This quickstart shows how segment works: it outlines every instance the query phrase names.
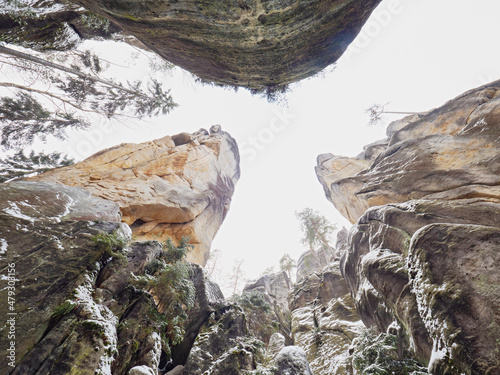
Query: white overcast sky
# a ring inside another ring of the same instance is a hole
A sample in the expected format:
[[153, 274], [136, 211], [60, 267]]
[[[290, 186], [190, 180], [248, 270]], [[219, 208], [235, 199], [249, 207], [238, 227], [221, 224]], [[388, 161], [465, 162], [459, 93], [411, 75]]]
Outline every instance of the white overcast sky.
[[[317, 154], [328, 153], [349, 156], [356, 156], [365, 145], [384, 137], [385, 126], [368, 127], [365, 110], [376, 103], [390, 103], [386, 108], [396, 111], [426, 111], [437, 106], [469, 89], [500, 78], [500, 0], [384, 0], [376, 10], [355, 42], [338, 62], [335, 69], [328, 68], [325, 74], [295, 84], [288, 96], [288, 107], [267, 103], [265, 99], [253, 97], [242, 88], [237, 92], [197, 85], [189, 74], [178, 69], [165, 79], [179, 107], [169, 115], [146, 122], [124, 125], [114, 123], [112, 132], [103, 139], [97, 133], [87, 132], [75, 133], [69, 142], [56, 145], [44, 145], [45, 151], [62, 150], [80, 159], [104, 148], [123, 142], [141, 142], [184, 131], [192, 132], [218, 123], [237, 140], [240, 146], [242, 175], [234, 194], [230, 211], [211, 247], [222, 250], [221, 264], [229, 271], [234, 259], [243, 259], [247, 278], [257, 277], [267, 266], [277, 266], [279, 258], [286, 252], [297, 258], [305, 249], [300, 243], [301, 233], [294, 212], [307, 206], [319, 211], [339, 226], [349, 225], [326, 199], [314, 172]], [[120, 47], [110, 43], [104, 49], [109, 59], [124, 65], [129, 64], [130, 47]], [[146, 74], [137, 68], [127, 76]], [[259, 143], [250, 144], [255, 137]]]

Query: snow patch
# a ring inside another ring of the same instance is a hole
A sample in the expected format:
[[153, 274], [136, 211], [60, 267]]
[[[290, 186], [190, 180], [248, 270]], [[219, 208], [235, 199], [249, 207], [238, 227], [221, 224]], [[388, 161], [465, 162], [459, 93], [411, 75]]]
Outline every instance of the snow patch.
[[4, 208], [3, 211], [8, 214], [14, 217], [30, 221], [32, 224], [35, 220], [35, 219], [22, 213], [20, 208], [19, 208], [15, 202], [9, 202], [10, 206], [10, 208]]
[[6, 240], [2, 238], [0, 238], [0, 255], [5, 254], [8, 248], [8, 244]]
[[111, 370], [111, 365], [114, 359], [113, 356], [117, 351], [117, 334], [116, 327], [119, 321], [117, 317], [105, 306], [99, 304], [94, 301], [92, 296], [94, 275], [88, 273], [83, 284], [76, 288], [74, 301], [77, 302], [83, 316], [87, 317], [86, 321], [100, 326], [103, 330], [104, 342], [104, 350], [105, 354], [100, 358], [99, 367], [96, 371], [96, 375], [112, 375]]
[[27, 10], [33, 12], [33, 15], [39, 18], [47, 14], [52, 13], [58, 12], [72, 9], [67, 6], [54, 2], [42, 3], [40, 4], [39, 0], [20, 0], [16, 1], [8, 2], [2, 5], [2, 10], [0, 13], [4, 14], [15, 13], [20, 13]]

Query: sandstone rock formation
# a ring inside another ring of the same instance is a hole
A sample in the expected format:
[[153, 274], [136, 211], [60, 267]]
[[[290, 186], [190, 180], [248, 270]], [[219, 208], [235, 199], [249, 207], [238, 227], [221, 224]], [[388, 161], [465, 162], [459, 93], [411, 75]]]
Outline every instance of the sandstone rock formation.
[[[92, 241], [92, 237], [100, 233], [116, 233], [122, 237], [131, 237], [127, 225], [119, 223], [119, 212], [116, 204], [94, 197], [82, 189], [45, 183], [17, 182], [0, 185], [0, 210], [2, 251], [0, 261], [2, 280], [9, 280], [10, 289], [3, 287], [0, 293], [3, 300], [8, 302], [8, 295], [13, 298], [14, 303], [1, 305], [2, 325], [0, 347], [5, 354], [11, 342], [15, 343], [15, 355], [12, 361], [5, 356], [0, 357], [0, 367], [4, 373], [20, 374], [41, 373], [63, 374], [73, 366], [82, 367], [82, 373], [92, 373], [96, 370], [109, 368], [110, 353], [116, 348], [116, 316], [107, 306], [95, 300], [90, 291], [109, 255]], [[6, 325], [4, 319], [14, 318], [13, 324]], [[94, 335], [91, 326], [101, 333]], [[12, 332], [16, 338], [8, 337]]]
[[235, 185], [240, 176], [238, 147], [232, 137], [215, 124], [209, 132], [203, 129], [193, 134], [183, 133], [140, 144], [124, 144], [104, 150], [72, 166], [57, 169], [29, 179], [33, 181], [43, 181], [81, 187], [94, 195], [118, 203], [122, 216], [122, 221], [131, 226], [134, 235], [138, 240], [157, 239], [161, 241], [170, 238], [176, 241], [188, 236], [195, 248], [188, 256], [189, 260], [204, 266], [208, 257], [211, 243], [228, 210]]
[[265, 296], [267, 301], [272, 304], [277, 304], [283, 312], [289, 310], [288, 303], [288, 294], [291, 287], [291, 282], [285, 271], [280, 272], [262, 276], [256, 280], [248, 282], [243, 289], [242, 294], [254, 292], [259, 292]]
[[340, 272], [339, 261], [331, 263], [329, 267], [311, 274], [296, 284], [290, 292], [289, 305], [291, 312], [291, 325], [294, 345], [304, 349], [313, 374], [350, 374], [349, 348], [363, 326], [357, 313], [347, 284]]
[[245, 315], [238, 305], [232, 305], [228, 304], [216, 310], [209, 321], [206, 321], [202, 331], [198, 336], [184, 366], [184, 374], [200, 374], [208, 373], [217, 375], [250, 373], [249, 372], [256, 369], [257, 363], [263, 347], [263, 343], [255, 338], [249, 335], [248, 329], [246, 323]]
[[203, 325], [208, 319], [218, 306], [224, 302], [224, 297], [219, 286], [211, 281], [205, 274], [204, 270], [199, 266], [193, 264], [191, 275], [196, 292], [194, 305], [189, 309], [187, 319], [184, 325], [185, 332], [183, 341], [172, 347], [172, 366], [181, 366], [185, 364], [191, 349]]
[[203, 79], [219, 83], [258, 89], [281, 86], [311, 76], [337, 60], [356, 36], [374, 8], [379, 4], [381, 0], [345, 0], [333, 2], [327, 0], [289, 1], [234, 0], [226, 1], [169, 1], [161, 2], [146, 0], [140, 2], [123, 0], [111, 2], [102, 0], [74, 0], [86, 8], [110, 20], [128, 33], [135, 36], [151, 49], [167, 60], [195, 74]]
[[497, 137], [500, 114], [500, 80], [465, 93], [443, 105], [412, 121], [399, 130], [390, 129], [385, 149], [378, 147], [376, 152], [368, 156], [366, 151], [358, 158], [349, 158], [325, 154], [318, 157], [317, 175], [325, 190], [327, 197], [343, 215], [353, 223], [370, 207], [391, 203], [404, 202], [413, 199], [436, 199], [455, 200], [479, 197], [498, 202], [500, 177], [498, 172], [499, 164]]
[[346, 251], [341, 260], [341, 270], [355, 299], [355, 303], [364, 323], [383, 332], [399, 327], [397, 334], [403, 342], [402, 350], [414, 357], [433, 374], [500, 374], [500, 317], [499, 313], [500, 293], [500, 258], [497, 251], [500, 226], [499, 161], [500, 111], [500, 80], [467, 92], [430, 112], [390, 126], [387, 139], [368, 149], [357, 158], [345, 158], [322, 154], [318, 159], [317, 173], [329, 198], [344, 216], [356, 224], [350, 232]]
[[311, 250], [304, 252], [299, 258], [297, 262], [296, 277], [297, 284], [299, 282], [308, 276], [313, 274], [319, 271], [323, 268], [328, 266], [334, 260], [335, 256], [334, 251], [332, 248], [323, 247], [316, 251]]
[[0, 268], [2, 276], [1, 298], [7, 302], [9, 296], [14, 302], [1, 305], [0, 349], [5, 353], [12, 352], [11, 359], [6, 354], [0, 358], [1, 373], [19, 375], [42, 374], [67, 374], [76, 369], [82, 374], [156, 374], [167, 367], [168, 352], [172, 352], [170, 364], [183, 364], [202, 326], [224, 300], [219, 288], [207, 279], [202, 268], [193, 264], [189, 276], [195, 290], [194, 301], [182, 326], [185, 330], [184, 339], [175, 345], [165, 337], [166, 326], [175, 324], [177, 317], [165, 315], [157, 301], [157, 291], [142, 287], [139, 279], [154, 280], [165, 249], [158, 241], [131, 242], [131, 229], [124, 223], [120, 223], [120, 212], [117, 204], [92, 195], [84, 189], [43, 182], [19, 181], [0, 185]]

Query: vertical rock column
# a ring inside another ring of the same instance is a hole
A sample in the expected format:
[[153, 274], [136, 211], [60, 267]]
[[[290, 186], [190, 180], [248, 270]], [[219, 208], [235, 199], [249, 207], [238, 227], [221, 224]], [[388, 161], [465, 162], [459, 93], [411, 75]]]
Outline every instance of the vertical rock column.
[[204, 266], [208, 258], [211, 242], [228, 212], [233, 192], [240, 175], [238, 147], [234, 139], [217, 125], [208, 132], [204, 128], [193, 134], [183, 133], [139, 144], [122, 144], [99, 152], [81, 162], [71, 166], [57, 169], [29, 179], [33, 181], [44, 181], [83, 188], [94, 195], [117, 203], [122, 214], [122, 221], [131, 226], [135, 238], [139, 240], [155, 239], [161, 241], [170, 238], [175, 242], [187, 236], [195, 249], [188, 254], [188, 260]]

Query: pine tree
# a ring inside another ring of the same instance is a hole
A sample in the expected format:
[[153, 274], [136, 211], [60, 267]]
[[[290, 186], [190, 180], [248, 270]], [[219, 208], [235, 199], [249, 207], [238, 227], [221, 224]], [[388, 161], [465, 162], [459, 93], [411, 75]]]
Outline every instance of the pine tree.
[[288, 276], [289, 280], [292, 280], [291, 274], [291, 270], [296, 267], [296, 263], [287, 252], [282, 257], [279, 262], [281, 270], [286, 272]]
[[54, 168], [73, 164], [73, 160], [66, 157], [57, 152], [49, 153], [51, 154], [40, 153], [36, 154], [33, 150], [27, 157], [22, 150], [16, 153], [12, 156], [4, 159], [0, 159], [0, 183], [6, 182], [10, 180], [42, 173]]
[[[19, 149], [32, 144], [36, 137], [44, 139], [49, 135], [64, 139], [66, 135], [66, 130], [71, 128], [82, 129], [87, 128], [90, 124], [88, 115], [96, 115], [109, 119], [124, 116], [136, 118], [149, 117], [167, 113], [176, 106], [168, 90], [164, 90], [158, 81], [151, 80], [145, 89], [141, 82], [123, 84], [101, 78], [102, 64], [98, 56], [87, 51], [58, 53], [55, 57], [64, 60], [64, 65], [40, 57], [0, 45], [0, 62], [10, 65], [19, 71], [26, 84], [15, 82], [0, 82], [0, 87], [14, 89], [14, 96], [5, 96], [0, 98], [0, 128], [1, 140], [0, 144], [3, 149]], [[49, 110], [46, 104], [50, 104], [53, 109]], [[33, 81], [38, 84], [32, 86]]]
[[364, 111], [368, 114], [370, 119], [368, 124], [369, 126], [373, 126], [382, 121], [382, 116], [385, 114], [394, 114], [413, 115], [417, 115], [421, 113], [415, 112], [409, 112], [393, 111], [389, 111], [385, 110], [385, 107], [390, 103], [387, 103], [383, 105], [379, 104], [375, 104], [369, 108]]
[[229, 277], [229, 281], [228, 286], [231, 290], [231, 295], [233, 296], [237, 295], [240, 285], [246, 281], [244, 277], [245, 273], [243, 267], [244, 260], [240, 259], [235, 259], [234, 262], [232, 272], [230, 276]]
[[310, 251], [315, 251], [321, 248], [328, 249], [330, 253], [332, 249], [330, 245], [331, 237], [336, 228], [336, 226], [330, 223], [329, 220], [318, 212], [309, 208], [307, 208], [301, 211], [295, 212], [295, 216], [299, 219], [302, 231], [303, 231], [303, 237], [301, 241], [303, 244], [308, 246]]

